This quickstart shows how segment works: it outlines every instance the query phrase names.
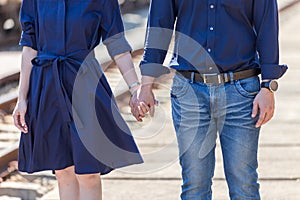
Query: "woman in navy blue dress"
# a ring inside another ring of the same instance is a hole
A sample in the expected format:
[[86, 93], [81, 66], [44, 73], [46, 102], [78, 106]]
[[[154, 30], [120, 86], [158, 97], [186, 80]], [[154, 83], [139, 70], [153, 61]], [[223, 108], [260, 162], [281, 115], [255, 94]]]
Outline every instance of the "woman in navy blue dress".
[[[22, 132], [19, 151], [19, 170], [30, 173], [45, 170], [53, 170], [58, 180], [61, 199], [101, 199], [101, 184], [100, 175], [106, 174], [114, 169], [143, 162], [133, 138], [117, 107], [109, 86], [93, 54], [93, 50], [99, 43], [101, 39], [106, 46], [110, 55], [114, 59], [130, 89], [131, 93], [135, 96], [139, 85], [138, 79], [134, 69], [130, 54], [131, 48], [124, 37], [122, 20], [117, 0], [23, 0], [20, 15], [20, 19], [23, 30], [20, 43], [23, 48], [18, 101], [13, 115], [15, 124]], [[95, 74], [99, 74], [95, 90], [89, 93], [88, 83]], [[81, 111], [88, 110], [91, 103], [96, 115], [83, 115]], [[79, 73], [87, 83], [75, 87]], [[83, 98], [83, 104], [74, 107], [72, 103], [78, 98]], [[93, 127], [90, 122], [97, 122], [101, 131]], [[86, 138], [85, 134], [93, 133]], [[84, 65], [85, 69], [81, 70]]]

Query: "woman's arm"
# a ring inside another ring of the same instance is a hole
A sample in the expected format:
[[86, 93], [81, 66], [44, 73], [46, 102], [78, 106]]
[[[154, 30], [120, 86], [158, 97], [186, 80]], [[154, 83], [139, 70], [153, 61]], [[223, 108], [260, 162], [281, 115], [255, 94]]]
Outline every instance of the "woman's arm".
[[15, 108], [13, 113], [14, 123], [17, 128], [23, 132], [26, 133], [28, 132], [28, 128], [25, 122], [25, 115], [27, 108], [27, 96], [29, 88], [29, 81], [32, 68], [31, 60], [37, 56], [37, 51], [29, 47], [24, 46], [23, 48], [22, 55], [21, 68], [19, 86], [19, 91], [18, 100]]
[[131, 94], [133, 95], [138, 89], [140, 84], [135, 70], [134, 67], [134, 63], [133, 65], [131, 54], [128, 52], [127, 52], [115, 56], [114, 59], [123, 77], [130, 89]]
[[[147, 113], [146, 109], [149, 109], [147, 105], [142, 102], [140, 103], [137, 98], [138, 92], [140, 88], [140, 83], [138, 79], [138, 77], [134, 68], [134, 63], [133, 65], [131, 54], [128, 52], [126, 52], [115, 56], [114, 59], [124, 79], [129, 87], [132, 96], [130, 101], [131, 111], [133, 113], [137, 113], [134, 115], [137, 120], [138, 121], [142, 121], [142, 117], [144, 117], [144, 113]], [[140, 109], [144, 108], [143, 109], [143, 110]]]
[[27, 100], [27, 95], [29, 87], [29, 83], [30, 75], [32, 67], [31, 60], [37, 56], [37, 51], [29, 47], [24, 46], [23, 49], [22, 54], [21, 69], [19, 87], [19, 95], [18, 99], [19, 101], [23, 100]]

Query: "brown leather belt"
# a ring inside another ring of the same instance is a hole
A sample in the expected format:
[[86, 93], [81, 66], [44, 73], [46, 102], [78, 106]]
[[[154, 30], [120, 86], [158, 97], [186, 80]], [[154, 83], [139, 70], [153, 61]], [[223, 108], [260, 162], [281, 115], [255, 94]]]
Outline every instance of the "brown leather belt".
[[220, 84], [229, 82], [233, 80], [239, 80], [248, 78], [259, 75], [260, 73], [260, 69], [258, 68], [254, 68], [256, 69], [251, 69], [239, 71], [238, 72], [226, 73], [216, 74], [218, 73], [210, 74], [200, 74], [199, 72], [195, 71], [189, 71], [181, 70], [177, 70], [177, 73], [181, 74], [184, 77], [188, 79], [192, 80], [196, 82], [201, 82], [207, 84]]

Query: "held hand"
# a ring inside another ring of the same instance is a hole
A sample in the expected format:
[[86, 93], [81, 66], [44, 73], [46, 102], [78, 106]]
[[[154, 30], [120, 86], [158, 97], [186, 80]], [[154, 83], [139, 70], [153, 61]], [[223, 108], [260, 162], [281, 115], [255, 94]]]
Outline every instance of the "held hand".
[[142, 122], [142, 116], [140, 114], [139, 105], [138, 94], [140, 90], [141, 89], [136, 89], [138, 90], [135, 90], [132, 94], [129, 104], [131, 108], [131, 112], [136, 119], [137, 121]]
[[25, 133], [28, 133], [28, 129], [27, 125], [25, 121], [25, 114], [27, 110], [27, 102], [25, 100], [22, 100], [18, 101], [15, 108], [13, 112], [13, 117], [15, 126], [21, 131]]
[[141, 110], [143, 115], [144, 115], [148, 112], [149, 112], [151, 117], [155, 116], [154, 115], [155, 109], [155, 105], [157, 105], [157, 103], [155, 99], [154, 95], [152, 91], [152, 87], [148, 86], [142, 86], [139, 95], [140, 106], [140, 110]]
[[142, 122], [142, 118], [146, 116], [144, 115], [148, 112], [150, 112], [150, 114], [153, 118], [154, 112], [154, 107], [156, 103], [155, 98], [154, 100], [154, 95], [151, 88], [143, 87], [140, 89], [139, 89], [134, 93], [132, 95], [130, 102], [131, 111], [134, 116], [137, 120], [137, 121]]
[[253, 103], [252, 118], [255, 118], [259, 111], [259, 118], [256, 124], [257, 129], [259, 127], [260, 127], [265, 124], [272, 118], [274, 114], [275, 104], [275, 100], [274, 93], [265, 88], [262, 88], [260, 92], [257, 95]]

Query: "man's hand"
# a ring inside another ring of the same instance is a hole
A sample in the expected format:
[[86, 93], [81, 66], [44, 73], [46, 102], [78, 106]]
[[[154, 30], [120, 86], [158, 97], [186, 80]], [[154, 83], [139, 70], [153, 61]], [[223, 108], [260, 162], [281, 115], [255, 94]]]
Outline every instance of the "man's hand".
[[155, 105], [156, 103], [154, 95], [152, 91], [152, 87], [149, 85], [145, 86], [143, 86], [133, 94], [131, 99], [130, 102], [131, 111], [133, 115], [137, 120], [141, 122], [143, 117], [145, 117], [146, 113], [149, 112], [150, 112], [150, 116], [153, 117], [154, 115], [155, 109]]
[[259, 111], [259, 118], [256, 124], [257, 129], [259, 127], [260, 127], [265, 124], [272, 118], [274, 114], [275, 104], [275, 100], [274, 93], [270, 91], [266, 88], [262, 88], [260, 92], [257, 95], [253, 103], [252, 118], [255, 118]]
[[154, 95], [152, 91], [152, 87], [150, 86], [142, 86], [139, 94], [140, 108], [141, 109], [143, 114], [145, 115], [148, 111], [149, 112], [151, 117], [155, 116], [154, 115], [156, 102]]

